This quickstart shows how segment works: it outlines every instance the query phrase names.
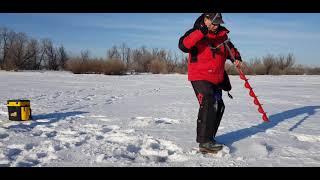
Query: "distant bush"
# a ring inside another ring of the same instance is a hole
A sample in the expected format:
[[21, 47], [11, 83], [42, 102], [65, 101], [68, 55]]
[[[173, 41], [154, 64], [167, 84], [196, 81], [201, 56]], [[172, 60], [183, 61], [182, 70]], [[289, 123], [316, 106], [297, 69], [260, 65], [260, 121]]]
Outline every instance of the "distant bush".
[[120, 75], [125, 73], [126, 69], [125, 65], [122, 61], [118, 60], [110, 60], [106, 61], [102, 60], [93, 60], [83, 61], [80, 59], [73, 59], [67, 62], [67, 69], [75, 74], [97, 74], [116, 75]]
[[[233, 75], [239, 75], [239, 73], [237, 69], [232, 63], [228, 62], [225, 65], [225, 69], [228, 74]], [[253, 69], [245, 62], [243, 62], [243, 65], [241, 69], [243, 73], [247, 74], [249, 75], [254, 74]]]
[[269, 54], [269, 55], [262, 57], [262, 59], [256, 58], [251, 60], [248, 64], [244, 62], [246, 64], [245, 67], [247, 70], [246, 74], [261, 75], [301, 75], [306, 74], [307, 69], [301, 65], [295, 65], [295, 59], [293, 55], [294, 54], [289, 54], [286, 56], [281, 55], [277, 56], [278, 57]]
[[254, 59], [253, 59], [247, 64], [248, 68], [249, 70], [250, 68], [249, 73], [252, 75], [261, 75], [266, 73], [265, 67], [262, 63], [260, 59], [256, 58]]
[[274, 56], [269, 54], [268, 55], [262, 58], [262, 62], [264, 66], [265, 70], [265, 72], [267, 75], [271, 74], [272, 67], [273, 68], [276, 64], [276, 60]]
[[308, 68], [306, 72], [307, 75], [320, 75], [320, 68], [318, 67], [314, 68]]
[[282, 69], [281, 71], [279, 67], [275, 66], [273, 67], [269, 70], [269, 74], [272, 75], [282, 75], [283, 73]]
[[181, 74], [187, 74], [188, 71], [187, 66], [176, 66], [173, 71], [173, 72]]
[[73, 59], [68, 61], [66, 67], [68, 68], [66, 69], [74, 73], [75, 74], [81, 74], [86, 72], [86, 64], [85, 66], [84, 62], [82, 62], [76, 59]]
[[164, 74], [168, 73], [167, 64], [166, 62], [162, 61], [155, 59], [157, 60], [152, 60], [150, 63], [149, 67], [149, 71], [154, 74]]
[[238, 75], [239, 74], [235, 66], [228, 62], [228, 63], [225, 64], [225, 69], [227, 73], [227, 74], [232, 75]]
[[266, 70], [264, 65], [262, 64], [257, 64], [253, 67], [252, 68], [253, 70], [255, 75], [265, 75], [266, 74]]
[[121, 75], [125, 73], [127, 69], [126, 70], [126, 66], [124, 62], [120, 60], [109, 60], [107, 61], [106, 61], [102, 67], [103, 67], [103, 73], [107, 75]]

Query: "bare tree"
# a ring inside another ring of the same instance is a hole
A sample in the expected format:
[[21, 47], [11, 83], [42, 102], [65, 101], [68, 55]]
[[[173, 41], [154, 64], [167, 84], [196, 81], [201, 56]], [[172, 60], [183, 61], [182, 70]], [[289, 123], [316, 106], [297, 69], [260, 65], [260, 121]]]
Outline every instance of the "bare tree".
[[29, 42], [27, 35], [23, 33], [20, 33], [16, 34], [16, 37], [12, 47], [10, 50], [11, 59], [15, 68], [20, 69], [27, 69], [31, 62], [30, 62], [32, 58], [35, 54], [37, 52], [32, 51]]
[[[124, 43], [123, 42], [120, 46], [120, 50], [119, 54], [121, 55], [121, 60], [125, 63], [127, 68], [129, 68], [130, 64], [131, 53], [131, 49]], [[115, 59], [114, 56], [116, 56], [117, 58], [116, 46], [115, 46], [111, 49], [110, 54], [108, 54], [109, 59]], [[111, 55], [114, 54], [116, 55]]]
[[2, 69], [6, 68], [7, 70], [8, 63], [9, 65], [8, 58], [9, 52], [12, 47], [14, 40], [16, 36], [16, 33], [12, 31], [7, 29], [8, 28], [1, 28], [0, 30], [1, 46], [1, 50], [0, 65]]
[[283, 55], [279, 55], [278, 58], [278, 60], [274, 63], [277, 65], [279, 69], [283, 71], [284, 70], [286, 69], [285, 61], [285, 57]]
[[108, 59], [116, 59], [120, 60], [121, 59], [121, 55], [119, 51], [118, 50], [117, 46], [113, 46], [111, 49], [108, 49], [107, 54]]
[[88, 50], [82, 50], [81, 53], [81, 58], [82, 62], [88, 62], [90, 58], [90, 51]]
[[164, 49], [165, 55], [165, 61], [169, 62], [173, 60], [173, 56], [174, 56], [172, 52], [173, 51], [167, 50]]
[[166, 50], [162, 49], [161, 49], [158, 54], [158, 58], [161, 60], [166, 61], [167, 59], [167, 54]]
[[142, 59], [142, 52], [140, 50], [136, 49], [135, 48], [132, 52], [132, 59], [131, 66], [134, 71], [139, 72], [143, 72], [142, 68], [139, 64], [139, 60]]
[[0, 69], [2, 69], [4, 64], [3, 55], [3, 48], [4, 44], [3, 35], [4, 28], [0, 28]]
[[152, 51], [152, 57], [155, 58], [158, 56], [159, 49], [157, 48], [153, 48]]
[[124, 63], [126, 58], [126, 56], [125, 58], [126, 54], [126, 51], [127, 47], [125, 43], [122, 43], [119, 48], [120, 50], [120, 58]]
[[265, 67], [266, 71], [266, 75], [267, 74], [269, 75], [271, 71], [271, 70], [274, 66], [275, 64], [275, 60], [274, 56], [270, 55], [266, 55], [268, 56], [263, 57], [263, 63]]
[[58, 58], [59, 68], [61, 69], [65, 69], [66, 67], [66, 62], [67, 62], [69, 58], [63, 45], [61, 45], [58, 49]]
[[284, 65], [288, 68], [292, 68], [290, 67], [294, 66], [295, 62], [295, 59], [293, 54], [291, 53], [289, 53], [286, 58], [286, 64]]
[[29, 39], [26, 49], [26, 53], [24, 57], [25, 61], [24, 67], [22, 68], [26, 69], [33, 70], [37, 68], [38, 59], [39, 53], [39, 44], [37, 40], [35, 39], [31, 39], [30, 41]]
[[131, 49], [129, 48], [127, 48], [125, 54], [126, 54], [125, 59], [126, 66], [129, 70], [130, 67], [131, 61]]
[[11, 56], [14, 65], [18, 68], [23, 68], [21, 67], [24, 62], [23, 61], [23, 57], [25, 49], [24, 45], [25, 46], [27, 42], [27, 38], [25, 34], [21, 33], [18, 33], [16, 36], [16, 38], [13, 44], [13, 49], [12, 47], [10, 53], [11, 51], [12, 58]]
[[40, 43], [38, 50], [38, 55], [37, 60], [35, 65], [35, 69], [38, 70], [39, 70], [43, 68], [47, 68], [46, 59], [46, 46], [48, 39], [42, 39], [41, 38]]
[[176, 72], [179, 65], [179, 58], [177, 54], [175, 52], [172, 59], [171, 57], [171, 53], [169, 56], [166, 56], [170, 58], [167, 58], [167, 62], [166, 60], [168, 72], [171, 73]]
[[138, 59], [138, 63], [139, 67], [143, 68], [142, 69], [142, 72], [149, 72], [149, 66], [152, 60], [152, 54], [147, 50], [146, 46], [143, 46], [139, 49], [142, 54], [142, 55], [141, 59]]
[[50, 70], [58, 70], [59, 65], [58, 62], [57, 50], [55, 48], [51, 40], [49, 39], [44, 39], [43, 43], [45, 54], [44, 52], [45, 58], [44, 57], [45, 66]]

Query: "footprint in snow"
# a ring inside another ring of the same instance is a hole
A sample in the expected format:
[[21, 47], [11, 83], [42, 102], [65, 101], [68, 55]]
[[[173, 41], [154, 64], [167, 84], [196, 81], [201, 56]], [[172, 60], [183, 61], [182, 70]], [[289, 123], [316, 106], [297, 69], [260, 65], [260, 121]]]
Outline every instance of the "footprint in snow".
[[92, 115], [94, 116], [89, 116], [96, 119], [97, 119], [97, 120], [106, 122], [113, 121], [110, 119], [105, 116], [101, 115]]
[[10, 136], [8, 135], [10, 134], [5, 133], [0, 133], [0, 139], [4, 139]]
[[106, 100], [106, 104], [111, 104], [120, 99], [122, 99], [123, 95], [119, 96], [112, 96], [108, 99]]
[[51, 132], [45, 133], [45, 135], [49, 138], [55, 137], [57, 135], [57, 131], [53, 131]]
[[96, 95], [88, 95], [88, 96], [81, 98], [84, 100], [89, 100], [87, 101], [94, 99], [92, 98]]
[[144, 117], [134, 117], [130, 119], [132, 120], [129, 124], [129, 125], [138, 127], [142, 127], [147, 126], [151, 124], [161, 125], [164, 124], [168, 125], [169, 124], [179, 124], [180, 122], [179, 120], [168, 118], [160, 118]]
[[11, 150], [10, 148], [6, 154], [7, 158], [10, 160], [15, 160], [16, 158], [23, 150], [22, 150], [18, 148], [12, 148]]
[[294, 136], [300, 141], [315, 143], [316, 142], [320, 142], [320, 136], [315, 135], [301, 134], [296, 133], [292, 133], [293, 137]]
[[29, 143], [25, 145], [24, 149], [28, 151], [32, 149], [36, 146], [38, 145], [33, 143]]
[[176, 124], [180, 123], [179, 120], [167, 118], [156, 118], [154, 119], [156, 124]]

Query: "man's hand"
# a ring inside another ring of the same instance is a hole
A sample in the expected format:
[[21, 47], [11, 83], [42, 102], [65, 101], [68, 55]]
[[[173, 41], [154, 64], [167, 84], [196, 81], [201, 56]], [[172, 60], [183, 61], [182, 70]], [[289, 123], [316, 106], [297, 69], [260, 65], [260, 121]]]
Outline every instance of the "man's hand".
[[237, 67], [241, 67], [242, 66], [242, 62], [239, 60], [235, 60], [234, 65]]
[[209, 30], [208, 31], [208, 27], [205, 25], [201, 25], [200, 30], [204, 35], [207, 35]]

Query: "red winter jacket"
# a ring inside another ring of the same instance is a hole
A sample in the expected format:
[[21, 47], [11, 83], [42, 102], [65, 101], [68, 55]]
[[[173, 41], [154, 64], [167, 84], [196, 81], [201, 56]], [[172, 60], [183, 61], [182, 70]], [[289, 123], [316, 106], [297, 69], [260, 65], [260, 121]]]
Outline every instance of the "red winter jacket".
[[[204, 25], [203, 20], [203, 15], [198, 18], [193, 28], [185, 33], [185, 35], [180, 38], [179, 43], [179, 48], [184, 52], [189, 53], [188, 64], [188, 80], [191, 81], [202, 80], [206, 80], [213, 83], [217, 85], [223, 82], [225, 76], [226, 76], [224, 68], [226, 59], [231, 59], [229, 54], [224, 44], [215, 50], [210, 47], [215, 47], [219, 45], [229, 38], [227, 35], [230, 31], [225, 28], [226, 27], [220, 26], [216, 33], [210, 32], [205, 36], [199, 29], [201, 24]], [[228, 45], [230, 47], [231, 51], [235, 58], [241, 61], [241, 57], [240, 54], [231, 42], [229, 42]]]

